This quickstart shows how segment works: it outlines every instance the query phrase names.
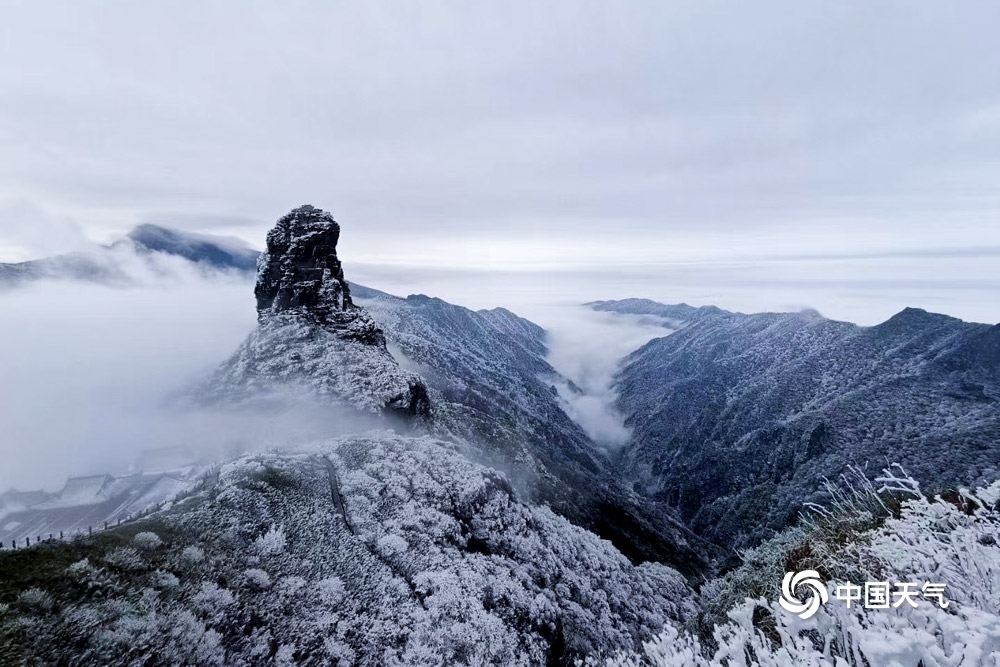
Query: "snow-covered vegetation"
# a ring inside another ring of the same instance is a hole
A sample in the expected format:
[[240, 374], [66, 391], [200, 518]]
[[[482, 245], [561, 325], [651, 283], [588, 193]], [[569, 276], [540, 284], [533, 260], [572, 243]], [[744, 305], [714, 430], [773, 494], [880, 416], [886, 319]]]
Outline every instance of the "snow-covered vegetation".
[[[711, 582], [701, 591], [702, 612], [697, 624], [671, 625], [642, 644], [642, 650], [586, 658], [582, 665], [610, 667], [730, 667], [748, 665], [783, 667], [806, 665], [837, 667], [868, 665], [910, 667], [922, 666], [1000, 665], [1000, 515], [996, 504], [1000, 490], [1000, 482], [972, 493], [965, 490], [948, 499], [926, 497], [913, 479], [891, 474], [878, 489], [856, 477], [850, 490], [835, 489], [835, 507], [814, 510], [812, 520], [744, 553], [744, 565], [723, 578]], [[834, 600], [837, 586], [868, 581], [944, 583], [947, 606], [929, 603], [874, 609]], [[783, 572], [816, 569], [825, 577], [831, 600], [813, 617], [805, 621], [783, 609], [776, 600]]]
[[[217, 485], [139, 522], [67, 543], [4, 554], [7, 577], [0, 579], [0, 643], [14, 664], [59, 664], [73, 656], [82, 664], [526, 665], [569, 664], [606, 667], [947, 665], [1000, 665], [1000, 484], [932, 499], [899, 470], [871, 484], [858, 472], [827, 488], [830, 503], [809, 510], [800, 525], [742, 553], [743, 565], [693, 591], [676, 571], [658, 564], [633, 565], [611, 545], [547, 510], [519, 502], [504, 474], [467, 461], [454, 445], [428, 437], [416, 438], [384, 433], [335, 440], [301, 453], [242, 457], [223, 466]], [[928, 603], [884, 609], [849, 608], [835, 597], [837, 586], [868, 581], [944, 583], [947, 607]], [[776, 602], [783, 573], [808, 569], [821, 573], [831, 599], [808, 621], [786, 611]], [[17, 567], [30, 567], [31, 576], [17, 576]]]
[[[335, 251], [340, 228], [329, 214], [305, 205], [282, 218], [269, 235], [256, 286], [258, 327], [196, 394], [210, 403], [261, 407], [289, 386], [360, 428], [322, 432], [318, 444], [281, 434], [270, 453], [233, 454], [157, 511], [104, 531], [0, 554], [0, 663], [22, 665], [296, 665], [429, 666], [471, 665], [704, 666], [953, 667], [1000, 663], [1000, 482], [975, 490], [943, 491], [962, 479], [979, 484], [995, 480], [997, 329], [908, 311], [867, 331], [809, 313], [751, 316], [636, 301], [594, 307], [656, 316], [680, 329], [632, 354], [619, 377], [620, 400], [633, 436], [620, 452], [600, 447], [564, 410], [542, 328], [501, 309], [475, 312], [418, 294], [404, 299], [347, 284]], [[932, 582], [945, 589], [947, 603], [872, 609], [839, 603], [839, 590], [867, 582]], [[924, 460], [917, 478], [934, 483], [930, 494], [898, 468], [873, 481], [851, 462], [889, 451]], [[817, 604], [803, 620], [775, 599], [792, 572], [807, 573]], [[81, 478], [68, 486], [75, 501], [104, 490], [111, 478]], [[821, 480], [849, 469], [836, 485]]]
[[290, 664], [401, 665], [570, 664], [574, 658], [631, 647], [669, 625], [692, 623], [694, 592], [677, 572], [660, 564], [634, 565], [608, 543], [549, 511], [519, 502], [504, 474], [468, 461], [453, 445], [430, 437], [414, 438], [385, 432], [333, 441], [304, 453], [242, 457], [223, 466], [216, 486], [175, 504], [170, 510], [94, 536], [5, 554], [5, 566], [30, 568], [30, 576], [13, 576], [0, 584], [0, 643], [29, 664], [58, 664], [74, 658], [87, 664], [183, 664], [214, 665]]

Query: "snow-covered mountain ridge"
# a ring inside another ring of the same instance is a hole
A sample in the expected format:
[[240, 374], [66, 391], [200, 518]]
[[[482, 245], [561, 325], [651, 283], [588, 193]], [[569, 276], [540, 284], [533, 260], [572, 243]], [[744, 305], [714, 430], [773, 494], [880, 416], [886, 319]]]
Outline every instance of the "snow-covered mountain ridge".
[[142, 281], [148, 275], [159, 276], [175, 270], [193, 269], [203, 273], [232, 273], [249, 276], [255, 271], [259, 252], [237, 240], [209, 235], [189, 233], [150, 224], [143, 224], [134, 228], [126, 237], [106, 246], [96, 246], [91, 249], [16, 263], [0, 263], [0, 288], [20, 286], [41, 280], [69, 280], [112, 285], [131, 285]]
[[634, 435], [616, 463], [620, 476], [676, 508], [694, 530], [713, 540], [736, 545], [752, 543], [793, 521], [805, 501], [823, 501], [818, 492], [825, 477], [834, 478], [850, 464], [877, 470], [889, 461], [902, 463], [909, 473], [932, 489], [989, 483], [996, 478], [1000, 459], [1000, 328], [907, 308], [879, 326], [865, 327], [829, 320], [815, 312], [743, 314], [686, 306], [667, 306], [643, 300], [592, 304], [597, 309], [615, 312], [654, 314], [677, 322], [678, 331], [652, 341], [626, 359], [618, 380], [620, 406]]

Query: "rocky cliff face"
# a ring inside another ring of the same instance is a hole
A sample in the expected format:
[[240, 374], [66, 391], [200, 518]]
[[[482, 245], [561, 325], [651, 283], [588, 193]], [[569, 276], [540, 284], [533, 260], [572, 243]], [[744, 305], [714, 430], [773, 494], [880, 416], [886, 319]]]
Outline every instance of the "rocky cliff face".
[[255, 291], [259, 325], [238, 350], [211, 378], [206, 388], [209, 395], [241, 401], [280, 387], [299, 390], [355, 407], [364, 412], [399, 414], [409, 417], [429, 416], [430, 406], [426, 385], [420, 375], [401, 369], [387, 349], [384, 332], [363, 308], [354, 305], [336, 250], [341, 228], [329, 213], [306, 204], [281, 218], [267, 236], [267, 251], [260, 257]]
[[340, 227], [331, 214], [306, 204], [294, 210], [280, 219], [267, 236], [267, 250], [259, 260], [259, 270], [255, 293], [259, 318], [264, 319], [275, 313], [291, 313], [320, 322], [350, 319], [356, 312], [336, 249], [340, 234]]

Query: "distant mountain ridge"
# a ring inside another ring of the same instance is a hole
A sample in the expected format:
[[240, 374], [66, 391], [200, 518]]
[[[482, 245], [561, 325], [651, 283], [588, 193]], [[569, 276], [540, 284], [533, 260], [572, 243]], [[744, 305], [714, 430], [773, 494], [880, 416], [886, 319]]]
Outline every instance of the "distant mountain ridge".
[[42, 491], [20, 492], [11, 490], [0, 494], [0, 545], [6, 548], [15, 542], [23, 546], [26, 537], [33, 542], [39, 537], [46, 539], [51, 534], [84, 534], [105, 524], [128, 519], [155, 506], [169, 501], [197, 485], [202, 469], [196, 465], [171, 471], [114, 476], [108, 474], [68, 478], [60, 492], [52, 493]]
[[249, 272], [256, 271], [259, 252], [240, 241], [228, 238], [199, 234], [187, 233], [151, 224], [141, 224], [133, 229], [127, 237], [141, 250], [179, 256], [198, 264], [207, 265], [222, 269], [232, 269]]
[[59, 279], [118, 285], [135, 282], [127, 260], [137, 258], [141, 262], [160, 256], [179, 257], [204, 270], [242, 273], [250, 275], [256, 270], [256, 263], [260, 253], [237, 239], [181, 231], [150, 224], [143, 224], [134, 228], [126, 237], [107, 246], [97, 246], [91, 250], [75, 252], [16, 263], [0, 263], [0, 287], [10, 287], [45, 279]]
[[971, 485], [995, 478], [1000, 461], [1000, 325], [975, 324], [909, 307], [878, 326], [866, 327], [826, 319], [814, 311], [744, 315], [715, 309], [665, 305], [641, 300], [592, 303], [593, 308], [608, 312], [639, 313], [678, 320], [677, 331], [653, 340], [627, 358], [617, 380], [621, 406], [634, 436], [615, 462], [619, 475], [638, 489], [670, 503], [696, 532], [717, 542], [739, 546], [753, 543], [793, 521], [804, 502], [822, 500], [815, 495], [825, 477], [837, 477], [849, 464], [876, 470], [890, 462], [898, 462], [930, 489]]

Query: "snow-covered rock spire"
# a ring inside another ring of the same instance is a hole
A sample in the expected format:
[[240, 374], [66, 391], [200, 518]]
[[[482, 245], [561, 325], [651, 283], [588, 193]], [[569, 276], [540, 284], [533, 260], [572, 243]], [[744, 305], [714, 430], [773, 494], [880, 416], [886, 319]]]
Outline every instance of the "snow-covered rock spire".
[[281, 217], [267, 236], [267, 250], [259, 258], [255, 290], [259, 326], [229, 360], [211, 377], [206, 388], [209, 394], [239, 400], [289, 387], [300, 389], [341, 404], [350, 404], [365, 412], [429, 416], [430, 406], [426, 384], [419, 375], [402, 369], [387, 349], [385, 334], [365, 309], [354, 305], [336, 250], [341, 229], [331, 214], [306, 204]]
[[265, 318], [268, 314], [289, 311], [311, 316], [320, 321], [326, 320], [332, 313], [353, 310], [354, 306], [336, 249], [340, 234], [340, 227], [331, 214], [310, 205], [303, 205], [282, 217], [267, 235], [267, 251], [261, 255], [258, 264], [258, 275], [255, 293], [259, 318]]

